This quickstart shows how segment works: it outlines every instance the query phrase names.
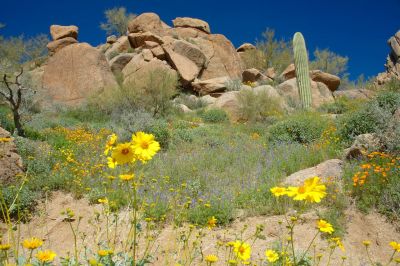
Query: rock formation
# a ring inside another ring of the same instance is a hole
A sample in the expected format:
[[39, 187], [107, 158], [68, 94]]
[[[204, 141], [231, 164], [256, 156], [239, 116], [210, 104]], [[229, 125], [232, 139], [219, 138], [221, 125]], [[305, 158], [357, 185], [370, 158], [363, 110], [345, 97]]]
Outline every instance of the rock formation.
[[395, 35], [389, 38], [388, 43], [388, 44], [390, 48], [390, 52], [387, 58], [385, 66], [386, 71], [382, 73], [378, 74], [377, 79], [376, 77], [376, 82], [378, 85], [382, 85], [386, 83], [392, 79], [395, 79], [400, 80], [400, 29]]

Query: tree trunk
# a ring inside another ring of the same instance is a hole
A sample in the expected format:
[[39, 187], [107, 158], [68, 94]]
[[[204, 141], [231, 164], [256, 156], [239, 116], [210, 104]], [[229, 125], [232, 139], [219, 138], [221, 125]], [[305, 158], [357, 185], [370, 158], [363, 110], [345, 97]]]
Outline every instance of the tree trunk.
[[13, 110], [13, 115], [15, 127], [17, 130], [17, 132], [18, 136], [25, 137], [25, 132], [20, 121], [20, 113], [19, 115], [18, 110]]

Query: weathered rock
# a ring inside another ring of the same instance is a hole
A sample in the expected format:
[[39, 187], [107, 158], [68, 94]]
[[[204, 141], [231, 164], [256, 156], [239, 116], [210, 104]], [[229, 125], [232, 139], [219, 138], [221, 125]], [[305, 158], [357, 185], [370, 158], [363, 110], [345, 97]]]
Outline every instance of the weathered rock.
[[296, 77], [295, 66], [294, 64], [290, 64], [280, 75], [280, 77], [286, 80], [288, 80]]
[[239, 52], [244, 52], [250, 50], [254, 50], [257, 48], [252, 44], [249, 43], [246, 43], [242, 44], [242, 45], [238, 47], [236, 51]]
[[349, 99], [356, 99], [367, 100], [373, 98], [376, 93], [374, 91], [365, 89], [352, 89], [348, 90], [343, 90], [335, 91], [332, 95], [336, 98], [345, 97]]
[[200, 72], [201, 69], [192, 61], [186, 57], [177, 53], [172, 50], [172, 48], [168, 46], [163, 46], [168, 61], [171, 66], [176, 70], [177, 70], [181, 78], [181, 80], [185, 86], [196, 78]]
[[153, 52], [154, 57], [155, 57], [161, 60], [165, 60], [166, 56], [164, 49], [160, 46], [157, 46], [151, 49], [152, 54]]
[[157, 42], [149, 41], [145, 41], [143, 47], [143, 48], [150, 49], [160, 46]]
[[201, 70], [206, 62], [206, 57], [202, 51], [196, 46], [195, 45], [188, 42], [186, 41], [178, 40], [174, 42], [173, 42], [171, 46], [173, 51], [187, 58], [196, 64], [197, 67]]
[[210, 33], [210, 28], [208, 23], [202, 20], [194, 18], [183, 17], [179, 17], [175, 19], [174, 18], [173, 23], [174, 27], [179, 28], [179, 27], [186, 28], [193, 28], [198, 29], [207, 33]]
[[156, 34], [164, 30], [166, 24], [162, 22], [160, 18], [157, 14], [153, 13], [144, 13], [140, 15], [129, 21], [128, 25], [128, 29], [129, 33], [146, 32], [148, 31]]
[[52, 56], [45, 67], [43, 77], [43, 88], [50, 97], [52, 101], [69, 105], [79, 104], [89, 97], [99, 94], [105, 90], [114, 88], [118, 86], [103, 53], [86, 43], [72, 44], [62, 49]]
[[252, 82], [263, 81], [267, 80], [271, 81], [273, 80], [269, 78], [263, 74], [257, 69], [253, 68], [249, 69], [247, 69], [243, 71], [242, 76], [242, 81], [245, 82]]
[[209, 34], [205, 32], [204, 31], [193, 28], [172, 28], [166, 32], [166, 34], [173, 37], [177, 39], [181, 39], [186, 40], [190, 38], [206, 37]]
[[70, 37], [76, 39], [77, 39], [78, 35], [78, 27], [73, 25], [69, 26], [51, 25], [50, 29], [50, 33], [53, 39], [54, 40], [58, 40], [63, 38]]
[[124, 77], [124, 80], [123, 84], [128, 88], [131, 86], [137, 89], [141, 88], [145, 89], [151, 78], [159, 78], [160, 76], [157, 72], [165, 72], [169, 75], [173, 75], [173, 76], [177, 75], [176, 71], [171, 68], [167, 63], [156, 58], [153, 58], [150, 62], [145, 61], [142, 54], [139, 54], [134, 57], [125, 67], [122, 72]]
[[24, 170], [23, 167], [22, 159], [17, 152], [17, 148], [14, 142], [14, 140], [9, 132], [0, 127], [0, 185], [3, 186], [13, 183], [17, 178], [18, 175], [22, 175]]
[[231, 79], [230, 78], [225, 76], [226, 77], [212, 78], [214, 79], [204, 80], [196, 80], [193, 82], [191, 84], [194, 90], [198, 92], [202, 95], [208, 94], [214, 92], [218, 92], [225, 91], [227, 86], [227, 82]]
[[110, 35], [112, 36], [108, 36], [106, 40], [107, 43], [112, 44], [116, 42], [117, 41], [117, 37], [114, 35]]
[[209, 95], [205, 95], [200, 98], [202, 102], [206, 104], [207, 105], [208, 105], [212, 104], [216, 102], [217, 98], [213, 97]]
[[124, 52], [129, 52], [127, 51], [131, 48], [130, 43], [127, 36], [121, 36], [121, 37], [117, 39], [117, 40], [111, 47], [106, 50], [105, 55], [107, 59], [111, 59], [112, 57], [116, 56], [116, 54]]
[[292, 174], [285, 179], [284, 184], [291, 186], [298, 186], [303, 184], [306, 179], [317, 176], [321, 178], [322, 182], [326, 183], [326, 182], [334, 180], [340, 182], [343, 176], [343, 168], [344, 162], [338, 159], [332, 159], [321, 163], [314, 167], [308, 168], [297, 172]]
[[116, 73], [121, 72], [124, 67], [130, 62], [134, 55], [133, 53], [122, 53], [113, 58], [109, 61], [109, 64], [111, 68], [112, 72]]
[[77, 43], [77, 40], [71, 37], [66, 37], [64, 38], [49, 42], [47, 45], [47, 48], [49, 52], [49, 55], [52, 55], [63, 48], [71, 44]]
[[327, 73], [323, 72], [320, 70], [313, 70], [311, 71], [310, 72], [310, 76], [313, 81], [320, 82], [324, 83], [332, 92], [338, 89], [338, 88], [340, 84], [340, 78], [334, 75]]
[[209, 109], [221, 109], [225, 111], [228, 115], [230, 120], [234, 122], [240, 120], [239, 103], [237, 96], [239, 93], [239, 91], [231, 91], [229, 92], [224, 93], [219, 97], [217, 98], [215, 102], [207, 107]]
[[[312, 107], [316, 108], [325, 103], [333, 103], [334, 99], [331, 92], [326, 85], [320, 82], [311, 81], [312, 105]], [[276, 88], [280, 95], [285, 98], [286, 103], [290, 106], [292, 104], [300, 105], [300, 101], [297, 83], [297, 78], [292, 78], [280, 84]]]
[[176, 108], [183, 113], [191, 113], [194, 111], [190, 109], [190, 108], [183, 104], [176, 104]]
[[379, 85], [383, 85], [393, 79], [398, 80], [400, 80], [400, 29], [397, 33], [388, 40], [388, 44], [390, 48], [390, 52], [387, 58], [385, 66], [386, 71], [382, 73], [378, 74], [376, 81], [375, 79], [375, 84]]
[[143, 57], [145, 61], [151, 61], [153, 58], [154, 57], [152, 52], [150, 51], [152, 50], [147, 49], [143, 49], [142, 51]]
[[365, 156], [367, 153], [380, 150], [382, 148], [382, 144], [379, 137], [375, 134], [363, 134], [357, 136], [354, 141], [350, 148], [344, 150], [344, 158], [349, 159], [357, 158]]
[[205, 80], [219, 77], [228, 76], [232, 79], [240, 79], [242, 72], [242, 65], [241, 60], [239, 56], [231, 42], [223, 35], [217, 34], [207, 35], [207, 38], [196, 38], [195, 43], [205, 55], [207, 59], [206, 66], [199, 77], [200, 79]]
[[131, 47], [136, 48], [140, 47], [146, 44], [144, 43], [147, 41], [149, 41], [154, 42], [161, 45], [162, 43], [163, 45], [163, 41], [161, 37], [151, 32], [146, 32], [142, 33], [132, 33], [128, 35], [129, 40]]
[[271, 67], [267, 69], [265, 73], [265, 75], [271, 79], [273, 79], [273, 81], [276, 77], [276, 72], [274, 68], [272, 67]]

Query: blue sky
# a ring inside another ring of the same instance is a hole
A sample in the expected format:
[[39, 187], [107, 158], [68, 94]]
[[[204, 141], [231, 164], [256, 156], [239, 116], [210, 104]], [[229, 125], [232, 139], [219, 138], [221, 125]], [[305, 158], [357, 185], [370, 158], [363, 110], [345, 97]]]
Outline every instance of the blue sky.
[[224, 34], [237, 46], [244, 42], [253, 42], [261, 38], [261, 34], [267, 27], [275, 29], [278, 37], [288, 39], [297, 31], [301, 31], [305, 37], [308, 50], [313, 51], [316, 47], [326, 48], [349, 57], [349, 71], [353, 80], [363, 73], [368, 77], [383, 71], [385, 60], [389, 50], [386, 42], [388, 38], [400, 29], [400, 0], [337, 0], [333, 1], [315, 0], [294, 1], [290, 0], [276, 0], [272, 1], [262, 0], [235, 1], [207, 0], [196, 1], [190, 0], [129, 0], [51, 0], [27, 1], [29, 0], [9, 1], [1, 0], [2, 4], [0, 10], [0, 21], [8, 26], [1, 30], [1, 34], [6, 36], [17, 35], [33, 36], [39, 33], [48, 33], [50, 24], [77, 25], [80, 29], [79, 40], [95, 45], [104, 42], [106, 35], [99, 27], [99, 23], [104, 20], [103, 10], [117, 6], [126, 6], [130, 12], [138, 14], [145, 12], [154, 12], [160, 15], [161, 19], [168, 24], [172, 24], [171, 20], [179, 16], [196, 17], [207, 21], [210, 25], [212, 32]]

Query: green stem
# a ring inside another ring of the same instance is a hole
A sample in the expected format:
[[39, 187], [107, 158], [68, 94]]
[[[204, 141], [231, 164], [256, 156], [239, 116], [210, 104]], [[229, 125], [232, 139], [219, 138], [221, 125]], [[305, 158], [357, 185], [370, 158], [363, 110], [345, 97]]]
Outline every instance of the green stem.
[[319, 231], [317, 231], [317, 232], [312, 240], [304, 253], [301, 258], [300, 261], [302, 261], [306, 255], [312, 245], [316, 238], [319, 234]]
[[137, 185], [133, 184], [134, 188], [134, 194], [133, 211], [133, 249], [133, 266], [136, 266], [136, 247], [137, 229], [137, 209], [136, 211], [137, 205], [137, 197], [136, 186]]
[[369, 261], [372, 266], [375, 265], [371, 258], [370, 254], [369, 253], [368, 246], [365, 246], [367, 255]]
[[385, 266], [389, 265], [392, 261], [397, 251], [395, 249], [391, 256], [388, 262]]

